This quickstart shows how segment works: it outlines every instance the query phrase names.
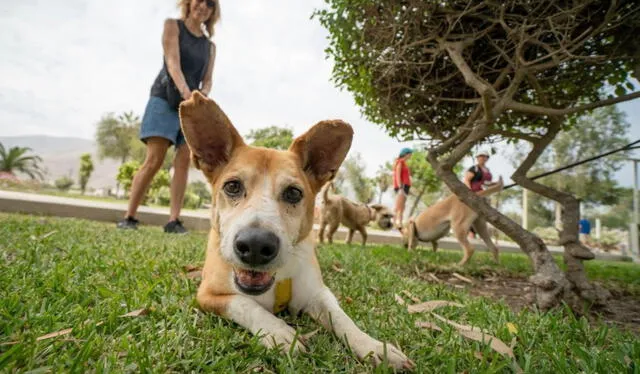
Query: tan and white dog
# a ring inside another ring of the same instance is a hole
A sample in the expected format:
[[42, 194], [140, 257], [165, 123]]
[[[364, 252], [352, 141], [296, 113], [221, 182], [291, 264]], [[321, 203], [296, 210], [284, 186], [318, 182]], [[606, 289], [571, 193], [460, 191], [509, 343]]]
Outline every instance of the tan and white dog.
[[[463, 265], [467, 263], [474, 253], [473, 247], [467, 238], [470, 228], [473, 227], [493, 253], [494, 259], [497, 263], [499, 255], [499, 249], [492, 241], [485, 220], [456, 196], [451, 195], [428, 208], [409, 221], [408, 226], [403, 231], [404, 245], [410, 250], [415, 249], [419, 241], [432, 243], [433, 251], [437, 251], [437, 241], [448, 234], [451, 230], [463, 248], [464, 254], [459, 264]], [[477, 192], [477, 195], [486, 197], [501, 190], [504, 182], [500, 176], [499, 181], [492, 184], [485, 190]]]
[[201, 308], [232, 320], [259, 336], [265, 346], [279, 349], [283, 352], [307, 350], [303, 342], [292, 327], [273, 314], [286, 307], [294, 314], [305, 312], [344, 341], [360, 359], [371, 359], [375, 365], [385, 360], [395, 369], [412, 368], [414, 364], [395, 346], [378, 341], [359, 329], [340, 307], [335, 296], [324, 284], [317, 258], [312, 230], [315, 196], [324, 184], [333, 178], [349, 150], [353, 135], [351, 126], [339, 120], [322, 121], [294, 141], [287, 152], [248, 146], [217, 104], [195, 91], [191, 98], [180, 105], [181, 125], [195, 165], [202, 171], [210, 183], [213, 190], [211, 228], [201, 284], [196, 295]]
[[318, 237], [320, 244], [324, 242], [325, 231], [328, 225], [327, 239], [329, 243], [333, 243], [333, 236], [341, 223], [350, 230], [345, 243], [350, 244], [356, 230], [361, 234], [363, 247], [367, 240], [367, 234], [366, 227], [370, 222], [375, 221], [381, 229], [388, 230], [393, 227], [392, 220], [394, 215], [389, 209], [380, 204], [374, 204], [370, 206], [362, 203], [356, 203], [342, 196], [329, 194], [329, 189], [334, 187], [331, 181], [323, 188], [322, 199], [321, 219], [318, 233]]

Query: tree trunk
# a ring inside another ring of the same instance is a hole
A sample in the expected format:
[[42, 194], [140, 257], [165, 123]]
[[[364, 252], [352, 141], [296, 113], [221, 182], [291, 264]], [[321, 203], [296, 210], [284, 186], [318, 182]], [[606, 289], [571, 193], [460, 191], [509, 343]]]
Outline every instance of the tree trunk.
[[562, 206], [559, 202], [555, 202], [555, 215], [554, 226], [556, 230], [561, 231], [562, 229]]
[[380, 192], [378, 196], [378, 204], [381, 204], [382, 202], [382, 197], [384, 193], [385, 191], [386, 193], [386, 189], [384, 190], [380, 189]]
[[559, 210], [561, 217], [561, 230], [559, 230], [559, 242], [564, 248], [563, 258], [567, 267], [566, 277], [570, 283], [571, 290], [584, 299], [598, 305], [603, 305], [610, 296], [608, 291], [589, 282], [584, 269], [583, 260], [591, 260], [595, 257], [593, 253], [579, 241], [579, 231], [580, 203], [575, 197], [569, 194], [538, 183], [526, 177], [527, 173], [560, 129], [560, 122], [558, 121], [556, 126], [536, 142], [533, 142], [533, 148], [512, 176], [513, 180], [523, 187], [556, 202], [560, 206]]
[[[497, 194], [495, 198], [496, 198], [495, 210], [500, 211], [501, 199], [502, 201], [500, 194]], [[499, 240], [499, 231], [494, 229], [496, 228], [492, 226], [492, 228], [494, 232], [494, 239], [496, 243], [496, 246]]]
[[411, 209], [410, 208], [409, 217], [412, 217], [414, 214], [423, 196], [427, 189], [427, 188], [426, 184], [420, 191], [418, 195], [416, 196]]

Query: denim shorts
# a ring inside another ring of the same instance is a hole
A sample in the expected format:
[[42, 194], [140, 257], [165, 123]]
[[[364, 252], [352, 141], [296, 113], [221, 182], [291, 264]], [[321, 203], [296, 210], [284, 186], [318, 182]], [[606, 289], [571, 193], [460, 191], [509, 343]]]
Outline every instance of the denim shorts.
[[151, 137], [160, 137], [168, 140], [177, 148], [186, 142], [181, 130], [179, 116], [177, 111], [170, 107], [167, 101], [161, 97], [150, 96], [143, 116], [139, 138], [144, 142]]

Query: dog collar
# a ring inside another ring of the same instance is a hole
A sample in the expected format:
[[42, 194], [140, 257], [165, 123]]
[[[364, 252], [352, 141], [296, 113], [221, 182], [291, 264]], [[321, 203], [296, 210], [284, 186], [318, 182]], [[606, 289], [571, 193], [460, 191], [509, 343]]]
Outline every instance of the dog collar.
[[375, 210], [367, 205], [365, 205], [368, 210], [369, 214], [369, 220], [371, 221], [375, 219]]
[[292, 294], [292, 282], [291, 278], [287, 278], [280, 281], [276, 282], [275, 289], [275, 298], [273, 310], [275, 315], [276, 314], [286, 309], [288, 305], [291, 300]]

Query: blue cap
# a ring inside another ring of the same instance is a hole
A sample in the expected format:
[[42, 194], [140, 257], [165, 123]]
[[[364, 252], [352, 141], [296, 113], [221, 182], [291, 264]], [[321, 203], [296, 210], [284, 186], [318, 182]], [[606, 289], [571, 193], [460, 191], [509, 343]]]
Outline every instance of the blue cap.
[[399, 156], [400, 157], [402, 157], [408, 154], [414, 153], [412, 152], [414, 151], [410, 148], [404, 148], [400, 151]]

